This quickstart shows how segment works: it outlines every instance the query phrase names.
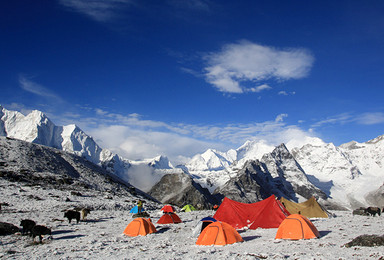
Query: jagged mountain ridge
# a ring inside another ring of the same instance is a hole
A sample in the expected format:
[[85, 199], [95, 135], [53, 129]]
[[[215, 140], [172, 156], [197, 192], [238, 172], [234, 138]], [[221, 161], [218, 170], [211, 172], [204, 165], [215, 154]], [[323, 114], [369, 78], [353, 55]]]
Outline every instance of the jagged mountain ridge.
[[[156, 177], [150, 184], [153, 185], [162, 177], [164, 169], [165, 170], [174, 168], [166, 156], [159, 156], [154, 158], [140, 161], [135, 161], [126, 159], [114, 153], [107, 149], [103, 149], [96, 143], [92, 137], [83, 132], [80, 128], [73, 124], [65, 126], [56, 126], [45, 114], [40, 111], [35, 110], [25, 116], [19, 112], [7, 110], [0, 105], [0, 136], [5, 136], [29, 142], [43, 145], [59, 149], [83, 157], [92, 162], [103, 167], [110, 173], [115, 175], [123, 180], [136, 186], [140, 186], [140, 183], [135, 183], [136, 177], [134, 174], [129, 174], [130, 169], [133, 173], [135, 168], [149, 166], [146, 172]], [[155, 172], [157, 169], [161, 170], [159, 174]]]
[[228, 197], [234, 200], [246, 203], [252, 203], [267, 198], [273, 194], [279, 197], [284, 197], [291, 200], [298, 201], [299, 199], [306, 199], [314, 196], [322, 200], [327, 200], [326, 194], [309, 182], [303, 170], [293, 157], [284, 144], [282, 144], [269, 153], [265, 154], [260, 160], [248, 160], [240, 170], [235, 178], [231, 178], [226, 184], [216, 189], [214, 193], [218, 198]]
[[[7, 136], [58, 148], [82, 156], [95, 163], [124, 180], [135, 185], [136, 181], [140, 182], [143, 176], [133, 174], [138, 171], [142, 171], [142, 166], [149, 166], [150, 171], [146, 177], [147, 191], [165, 175], [171, 173], [187, 172], [192, 176], [194, 181], [207, 188], [212, 193], [217, 188], [223, 186], [229, 181], [237, 176], [248, 160], [259, 160], [266, 165], [271, 164], [267, 169], [270, 174], [286, 179], [287, 184], [299, 187], [303, 181], [298, 178], [291, 179], [293, 175], [288, 174], [290, 167], [275, 168], [277, 164], [284, 165], [287, 161], [287, 157], [276, 154], [274, 157], [272, 152], [275, 148], [261, 141], [249, 141], [236, 150], [232, 149], [226, 152], [210, 149], [201, 155], [197, 155], [186, 165], [174, 168], [166, 157], [160, 156], [151, 160], [134, 161], [123, 158], [105, 149], [101, 149], [94, 140], [74, 125], [64, 126], [55, 126], [41, 111], [34, 111], [26, 116], [14, 111], [8, 111], [0, 106], [0, 135]], [[364, 198], [369, 194], [374, 194], [383, 183], [384, 147], [383, 135], [363, 144], [352, 142], [337, 147], [332, 144], [327, 144], [317, 138], [307, 138], [308, 145], [294, 149], [295, 141], [288, 142], [289, 150], [309, 182], [301, 185], [304, 187], [313, 184], [332, 199], [337, 200], [346, 207], [351, 208], [369, 203]], [[375, 200], [370, 196], [370, 201]], [[297, 199], [298, 193], [294, 193]], [[263, 156], [266, 161], [262, 161]]]

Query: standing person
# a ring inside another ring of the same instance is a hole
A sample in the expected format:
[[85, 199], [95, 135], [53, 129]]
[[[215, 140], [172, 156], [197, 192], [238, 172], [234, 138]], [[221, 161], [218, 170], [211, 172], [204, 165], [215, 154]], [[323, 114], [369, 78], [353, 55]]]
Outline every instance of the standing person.
[[143, 206], [143, 202], [140, 200], [139, 199], [137, 203], [138, 209], [138, 213], [141, 213], [142, 211]]

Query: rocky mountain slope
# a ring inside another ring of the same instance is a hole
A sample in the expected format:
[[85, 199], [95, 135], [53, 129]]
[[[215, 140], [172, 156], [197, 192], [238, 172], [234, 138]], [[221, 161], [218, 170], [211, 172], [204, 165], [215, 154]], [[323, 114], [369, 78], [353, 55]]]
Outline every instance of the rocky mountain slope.
[[249, 160], [244, 164], [243, 168], [239, 170], [235, 178], [231, 178], [226, 184], [216, 189], [214, 193], [218, 198], [222, 198], [226, 196], [234, 200], [246, 203], [252, 203], [266, 198], [274, 194], [278, 197], [282, 196], [291, 200], [298, 201], [299, 199], [304, 200], [314, 196], [321, 201], [327, 200], [326, 194], [309, 182], [305, 173], [283, 143], [270, 153], [265, 154], [260, 160]]
[[19, 183], [33, 187], [38, 186], [48, 189], [68, 191], [68, 193], [84, 194], [91, 192], [101, 192], [109, 196], [117, 195], [129, 198], [144, 198], [147, 200], [157, 201], [150, 196], [115, 176], [109, 173], [101, 167], [79, 156], [53, 148], [7, 137], [0, 137], [0, 177], [10, 182]]
[[[130, 160], [113, 153], [107, 149], [103, 149], [96, 143], [92, 137], [88, 135], [75, 125], [57, 126], [41, 111], [34, 110], [26, 116], [16, 111], [11, 111], [0, 106], [0, 136], [5, 136], [55, 148], [83, 157], [92, 162], [103, 167], [106, 170], [121, 179], [132, 184], [137, 187], [148, 190], [165, 174], [164, 171], [174, 168], [166, 156], [159, 156], [152, 159], [137, 161]], [[137, 167], [147, 175], [141, 174], [146, 179], [145, 183], [141, 181], [137, 177]]]
[[162, 203], [167, 204], [172, 204], [181, 207], [188, 204], [194, 205], [197, 209], [211, 209], [213, 205], [220, 203], [212, 195], [207, 189], [203, 188], [197, 183], [193, 180], [191, 176], [183, 172], [177, 173], [164, 175], [158, 183], [153, 186], [149, 193], [152, 197], [159, 199]]
[[[263, 141], [248, 141], [241, 147], [224, 152], [210, 149], [203, 153], [195, 156], [185, 165], [174, 167], [164, 155], [152, 159], [137, 161], [126, 159], [106, 149], [100, 148], [93, 139], [75, 125], [61, 126], [55, 126], [41, 111], [34, 111], [25, 116], [18, 112], [7, 110], [0, 106], [0, 136], [5, 136], [52, 147], [78, 155], [100, 166], [112, 176], [129, 183], [147, 192], [166, 175], [188, 173], [192, 179], [193, 183], [208, 189], [211, 194], [215, 193], [216, 197], [232, 196], [236, 199], [252, 202], [261, 198], [266, 194], [275, 193], [297, 201], [301, 201], [314, 195], [328, 203], [334, 203], [346, 208], [354, 208], [365, 205], [372, 204], [382, 206], [380, 196], [384, 179], [384, 136], [380, 136], [370, 141], [363, 143], [352, 142], [337, 146], [330, 143], [325, 143], [317, 138], [308, 137], [304, 140], [307, 144], [301, 147], [295, 147], [297, 141], [293, 140], [284, 145], [277, 147], [270, 146]], [[168, 185], [178, 185], [178, 178], [173, 178], [176, 183]]]

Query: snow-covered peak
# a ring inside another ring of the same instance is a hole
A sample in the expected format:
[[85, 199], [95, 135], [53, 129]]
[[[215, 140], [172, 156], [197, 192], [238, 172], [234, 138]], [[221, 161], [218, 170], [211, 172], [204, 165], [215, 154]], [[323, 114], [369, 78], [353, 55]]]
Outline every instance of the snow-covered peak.
[[293, 139], [288, 142], [285, 144], [286, 146], [290, 151], [294, 149], [295, 148], [300, 148], [305, 145], [318, 146], [322, 146], [326, 144], [324, 141], [317, 137], [313, 137], [307, 136], [301, 139]]
[[149, 164], [149, 166], [150, 166], [156, 169], [170, 169], [174, 168], [167, 157], [162, 155], [160, 155], [154, 158], [153, 158]]
[[226, 168], [230, 166], [233, 161], [234, 155], [233, 150], [229, 150], [228, 153], [219, 152], [219, 151], [213, 149], [209, 149], [202, 154], [198, 154], [193, 157], [190, 162], [186, 165], [189, 170], [192, 171], [196, 171], [217, 170], [221, 170]]
[[258, 141], [247, 141], [241, 146], [237, 149], [236, 148], [237, 154], [237, 160], [240, 161], [244, 161], [244, 162], [250, 159], [254, 160], [256, 159], [260, 159], [264, 154], [272, 152], [275, 147], [266, 143], [266, 141], [262, 140]]
[[381, 142], [379, 143], [383, 143], [384, 141], [384, 135], [380, 135], [382, 136], [379, 136], [365, 143], [371, 144], [375, 144]]

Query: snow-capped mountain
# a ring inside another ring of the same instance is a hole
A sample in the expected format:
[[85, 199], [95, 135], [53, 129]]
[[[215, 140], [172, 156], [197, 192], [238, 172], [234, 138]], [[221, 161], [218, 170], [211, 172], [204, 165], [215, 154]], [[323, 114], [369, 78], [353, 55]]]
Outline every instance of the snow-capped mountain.
[[209, 149], [202, 154], [197, 154], [190, 160], [186, 166], [190, 171], [222, 170], [230, 166], [236, 159], [236, 153], [233, 149], [225, 153], [213, 149]]
[[322, 202], [328, 199], [326, 194], [309, 182], [305, 173], [284, 144], [281, 144], [270, 153], [266, 153], [260, 160], [248, 160], [238, 172], [236, 176], [232, 178], [223, 185], [214, 191], [214, 195], [220, 199], [227, 197], [231, 199], [245, 203], [252, 203], [267, 198], [273, 194], [279, 197], [284, 197], [293, 201], [305, 200], [313, 196]]
[[84, 157], [90, 161], [98, 164], [101, 160], [101, 154], [102, 150], [91, 137], [87, 135], [79, 128], [75, 125], [57, 126], [42, 112], [35, 110], [25, 116], [17, 111], [10, 111], [0, 106], [0, 116], [2, 124], [0, 124], [0, 134], [6, 136], [29, 142], [40, 144], [76, 154], [76, 155]]
[[[291, 154], [283, 151], [276, 153], [275, 147], [269, 146], [264, 142], [248, 141], [242, 146], [235, 150], [230, 150], [233, 159], [229, 161], [223, 152], [208, 150], [203, 154], [195, 156], [186, 166], [189, 172], [199, 184], [213, 192], [217, 189], [223, 190], [229, 182], [233, 182], [239, 175], [248, 160], [259, 160], [261, 164], [268, 168], [268, 172], [274, 178], [278, 177], [284, 179], [284, 184], [297, 186], [295, 196], [301, 201], [306, 199], [297, 192], [301, 188], [313, 186], [322, 191], [329, 199], [325, 204], [336, 204], [343, 208], [355, 208], [365, 205], [373, 205], [384, 206], [374, 202], [381, 201], [378, 197], [383, 189], [378, 188], [384, 184], [384, 136], [380, 136], [374, 139], [364, 143], [351, 142], [343, 144], [338, 147], [331, 143], [325, 143], [321, 139], [310, 137], [305, 140], [309, 143], [301, 147], [293, 147], [298, 143], [293, 140], [284, 147], [290, 147]], [[222, 164], [226, 167], [215, 167]], [[207, 162], [213, 162], [215, 158], [215, 165]], [[203, 160], [195, 158], [210, 158]], [[293, 163], [291, 156], [296, 161]], [[372, 194], [377, 194], [374, 199]], [[296, 175], [300, 172], [305, 173]], [[220, 161], [223, 156], [224, 160]], [[323, 199], [323, 196], [318, 196]]]
[[295, 148], [292, 152], [295, 158], [305, 171], [310, 181], [344, 206], [355, 208], [368, 204], [364, 197], [370, 192], [376, 190], [384, 184], [384, 136], [380, 136], [372, 140], [364, 143], [350, 142], [337, 147], [331, 143], [320, 145], [306, 145], [301, 148]]
[[[33, 111], [26, 116], [16, 111], [10, 111], [0, 106], [0, 136], [5, 136], [52, 147], [78, 155], [100, 166], [121, 179], [145, 191], [149, 191], [164, 175], [186, 172], [192, 177], [193, 181], [208, 189], [211, 194], [216, 190], [222, 194], [226, 194], [225, 187], [232, 190], [232, 194], [248, 193], [249, 199], [259, 199], [261, 194], [252, 184], [259, 185], [261, 190], [266, 189], [300, 201], [312, 194], [347, 208], [355, 208], [363, 205], [380, 204], [382, 200], [378, 197], [383, 196], [384, 172], [384, 135], [364, 143], [350, 142], [337, 147], [331, 143], [325, 143], [319, 138], [309, 137], [304, 140], [293, 140], [284, 145], [277, 147], [272, 146], [263, 141], [247, 141], [241, 147], [223, 152], [211, 149], [195, 156], [185, 165], [174, 168], [166, 156], [161, 156], [151, 159], [136, 161], [123, 158], [107, 149], [101, 149], [94, 140], [75, 125], [57, 126], [52, 122], [40, 111]], [[235, 190], [236, 182], [245, 184]], [[304, 142], [308, 143], [301, 147], [294, 147]], [[249, 161], [258, 162], [251, 167]], [[257, 178], [264, 176], [263, 181]], [[250, 169], [260, 169], [254, 171]]]
[[248, 141], [235, 150], [231, 149], [226, 152], [221, 152], [213, 149], [209, 149], [202, 154], [197, 154], [185, 165], [186, 169], [191, 175], [195, 177], [195, 181], [204, 187], [208, 188], [212, 193], [217, 188], [222, 186], [232, 178], [236, 176], [238, 171], [243, 167], [247, 160], [252, 160], [261, 159], [262, 156], [267, 153], [272, 152], [275, 147], [267, 144], [264, 140], [258, 141]]
[[[157, 169], [172, 169], [173, 167], [166, 156], [159, 156], [155, 158], [139, 161], [134, 161], [126, 159], [114, 153], [107, 149], [103, 149], [88, 135], [75, 125], [71, 124], [66, 126], [56, 126], [45, 114], [40, 111], [35, 110], [25, 116], [19, 112], [7, 110], [0, 105], [0, 136], [5, 136], [29, 142], [43, 145], [59, 149], [83, 157], [92, 162], [103, 167], [109, 172], [139, 188], [149, 190], [151, 187], [146, 186], [153, 186], [164, 174], [163, 172], [157, 173]], [[141, 186], [143, 182], [135, 182], [138, 180], [136, 171], [137, 166], [150, 176], [154, 177], [149, 179], [148, 175], [144, 186]]]
[[275, 147], [267, 144], [263, 139], [259, 141], [248, 141], [242, 146], [235, 150], [231, 149], [226, 152], [221, 152], [213, 149], [209, 149], [202, 154], [198, 154], [193, 157], [186, 165], [186, 166], [190, 172], [199, 171], [218, 171], [222, 170], [227, 169], [231, 166], [236, 165], [240, 165], [240, 167], [249, 159], [255, 160], [256, 159], [260, 159], [265, 153], [272, 152]]

